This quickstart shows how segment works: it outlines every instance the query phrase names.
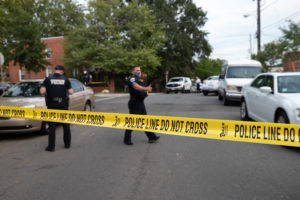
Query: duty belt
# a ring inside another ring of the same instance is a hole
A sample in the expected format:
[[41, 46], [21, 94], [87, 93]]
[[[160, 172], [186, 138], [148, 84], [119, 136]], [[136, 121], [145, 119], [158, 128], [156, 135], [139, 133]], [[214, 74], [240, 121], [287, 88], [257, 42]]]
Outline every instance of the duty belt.
[[52, 101], [60, 103], [64, 101], [65, 99], [66, 98], [59, 97], [50, 98], [52, 99]]

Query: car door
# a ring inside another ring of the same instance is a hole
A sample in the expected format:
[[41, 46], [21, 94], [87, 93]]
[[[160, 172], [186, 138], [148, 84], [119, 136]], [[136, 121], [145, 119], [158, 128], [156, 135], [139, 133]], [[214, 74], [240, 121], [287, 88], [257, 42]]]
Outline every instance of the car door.
[[273, 116], [274, 118], [274, 112], [276, 103], [274, 102], [276, 101], [274, 97], [274, 77], [271, 75], [266, 75], [266, 77], [264, 81], [262, 86], [266, 86], [271, 88], [273, 92], [268, 94], [260, 92], [259, 90], [259, 95], [257, 95], [257, 113], [258, 117], [262, 120], [259, 121], [269, 122], [273, 122], [274, 121]]
[[84, 109], [85, 101], [85, 97], [83, 84], [78, 81], [73, 79], [74, 80], [69, 80], [71, 81], [71, 85], [74, 91], [74, 94], [72, 95], [70, 95], [70, 110], [82, 110]]
[[256, 78], [247, 89], [245, 92], [246, 102], [249, 115], [249, 116], [258, 121], [258, 114], [257, 116], [258, 109], [257, 105], [258, 103], [257, 98], [260, 94], [260, 92], [259, 88], [262, 86], [265, 79], [265, 75], [261, 75]]

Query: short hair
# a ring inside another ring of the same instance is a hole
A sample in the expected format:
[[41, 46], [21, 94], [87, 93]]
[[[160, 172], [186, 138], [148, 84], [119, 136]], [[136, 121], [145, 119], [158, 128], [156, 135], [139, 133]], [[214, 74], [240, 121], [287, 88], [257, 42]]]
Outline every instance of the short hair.
[[136, 66], [132, 66], [131, 68], [132, 72], [135, 68], [140, 67], [139, 65], [134, 65]]

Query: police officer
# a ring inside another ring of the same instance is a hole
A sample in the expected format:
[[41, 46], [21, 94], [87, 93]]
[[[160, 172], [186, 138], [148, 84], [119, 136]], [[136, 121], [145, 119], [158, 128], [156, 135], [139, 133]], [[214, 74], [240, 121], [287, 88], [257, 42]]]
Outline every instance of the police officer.
[[[144, 83], [140, 82], [141, 70], [140, 66], [134, 66], [131, 71], [132, 73], [128, 80], [128, 86], [130, 95], [130, 99], [128, 103], [129, 110], [130, 114], [136, 114], [145, 115], [147, 114], [146, 109], [144, 104], [144, 100], [147, 96], [147, 92], [151, 92], [153, 87], [149, 86], [145, 87]], [[131, 140], [131, 136], [132, 130], [127, 130], [125, 131], [124, 140], [124, 144], [129, 145], [133, 145], [132, 141]], [[160, 137], [155, 135], [153, 132], [145, 132], [149, 140], [149, 143], [153, 143], [157, 141]]]
[[[64, 76], [63, 77], [64, 71], [64, 67], [61, 65], [56, 65], [54, 74], [46, 78], [42, 84], [40, 91], [41, 94], [46, 94], [45, 98], [47, 107], [49, 109], [68, 110], [69, 103], [68, 100], [69, 100], [68, 96], [70, 93], [70, 95], [74, 93], [73, 89], [71, 88], [71, 84], [69, 80], [69, 79]], [[49, 124], [49, 133], [48, 146], [46, 147], [46, 151], [54, 152], [55, 148], [55, 131], [57, 124], [58, 123], [52, 122], [48, 122]], [[70, 148], [71, 144], [71, 138], [70, 125], [68, 124], [63, 124], [64, 136], [64, 143], [66, 148]]]
[[87, 85], [92, 81], [92, 75], [91, 75], [85, 70], [84, 69], [83, 81], [84, 85], [88, 86]]

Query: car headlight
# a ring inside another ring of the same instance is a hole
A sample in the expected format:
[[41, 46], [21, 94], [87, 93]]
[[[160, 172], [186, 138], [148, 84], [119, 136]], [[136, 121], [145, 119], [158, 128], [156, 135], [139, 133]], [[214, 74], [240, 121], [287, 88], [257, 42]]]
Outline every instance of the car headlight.
[[230, 91], [238, 92], [238, 88], [235, 86], [229, 85], [228, 84], [226, 88], [229, 92]]
[[22, 108], [36, 108], [36, 105], [25, 105], [27, 106], [22, 106]]

